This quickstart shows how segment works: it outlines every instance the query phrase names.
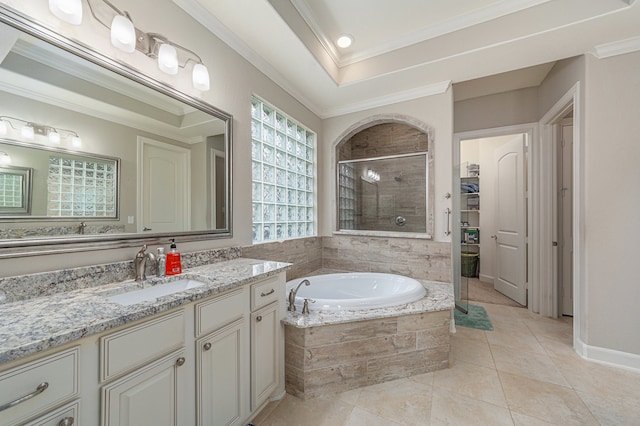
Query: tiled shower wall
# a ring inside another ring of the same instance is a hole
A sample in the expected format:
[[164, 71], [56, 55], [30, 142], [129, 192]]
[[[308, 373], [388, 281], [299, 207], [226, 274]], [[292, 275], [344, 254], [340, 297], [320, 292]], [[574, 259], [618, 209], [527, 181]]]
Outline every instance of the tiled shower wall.
[[295, 279], [322, 268], [359, 272], [378, 272], [395, 273], [419, 279], [447, 282], [452, 282], [451, 247], [450, 243], [442, 243], [424, 239], [337, 235], [330, 237], [315, 237], [242, 247], [242, 257], [265, 259], [293, 263], [293, 267], [287, 272], [287, 279]]

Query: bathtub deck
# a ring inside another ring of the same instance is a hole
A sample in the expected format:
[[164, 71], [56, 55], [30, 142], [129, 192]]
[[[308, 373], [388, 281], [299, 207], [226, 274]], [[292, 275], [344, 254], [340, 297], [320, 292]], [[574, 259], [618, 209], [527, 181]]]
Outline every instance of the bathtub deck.
[[454, 306], [453, 290], [451, 284], [424, 282], [428, 296], [422, 300], [401, 306], [360, 311], [322, 312], [312, 312], [308, 315], [288, 312], [285, 321], [285, 375], [287, 392], [304, 399], [331, 394], [409, 376], [425, 373], [449, 367], [450, 352], [450, 332], [451, 310]]

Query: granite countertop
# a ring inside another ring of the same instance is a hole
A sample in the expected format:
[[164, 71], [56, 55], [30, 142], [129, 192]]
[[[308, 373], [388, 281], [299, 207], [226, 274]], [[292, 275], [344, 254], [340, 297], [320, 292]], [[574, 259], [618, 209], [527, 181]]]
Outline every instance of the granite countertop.
[[[179, 275], [164, 278], [152, 277], [142, 282], [127, 281], [55, 294], [12, 303], [0, 304], [0, 364], [15, 360], [153, 315], [238, 287], [256, 280], [274, 275], [287, 269], [291, 264], [278, 262], [240, 258], [187, 269]], [[191, 279], [204, 282], [205, 285], [149, 301], [127, 306], [114, 303], [107, 300], [109, 296], [181, 279]]]
[[314, 311], [312, 306], [309, 315], [304, 315], [299, 311], [291, 312], [287, 311], [283, 324], [299, 328], [305, 328], [331, 324], [335, 324], [412, 314], [416, 314], [428, 312], [450, 310], [455, 307], [455, 298], [452, 284], [439, 282], [419, 280], [427, 291], [427, 295], [418, 301], [405, 304], [382, 308], [354, 310], [320, 311]]

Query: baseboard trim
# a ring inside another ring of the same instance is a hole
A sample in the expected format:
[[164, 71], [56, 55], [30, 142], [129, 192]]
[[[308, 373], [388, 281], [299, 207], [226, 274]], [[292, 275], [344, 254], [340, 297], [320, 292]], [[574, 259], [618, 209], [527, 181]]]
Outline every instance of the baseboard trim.
[[611, 366], [617, 367], [636, 372], [640, 372], [640, 355], [594, 346], [587, 345], [579, 339], [576, 339], [575, 344], [575, 350], [584, 359]]
[[482, 282], [491, 284], [494, 283], [494, 277], [492, 276], [481, 274], [479, 276], [479, 280]]

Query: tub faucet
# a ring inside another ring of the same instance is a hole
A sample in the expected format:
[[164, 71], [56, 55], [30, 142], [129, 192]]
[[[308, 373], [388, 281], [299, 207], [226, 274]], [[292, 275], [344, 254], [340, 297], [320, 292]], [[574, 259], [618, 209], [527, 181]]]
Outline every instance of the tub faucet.
[[155, 256], [150, 252], [146, 252], [147, 245], [143, 245], [141, 249], [137, 253], [134, 260], [135, 272], [135, 281], [142, 281], [146, 279], [146, 263], [148, 259], [152, 262], [155, 262]]
[[308, 279], [304, 279], [294, 288], [296, 289], [291, 289], [288, 298], [289, 302], [288, 311], [292, 312], [296, 311], [295, 302], [296, 295], [301, 285], [304, 284], [308, 287], [311, 283]]

